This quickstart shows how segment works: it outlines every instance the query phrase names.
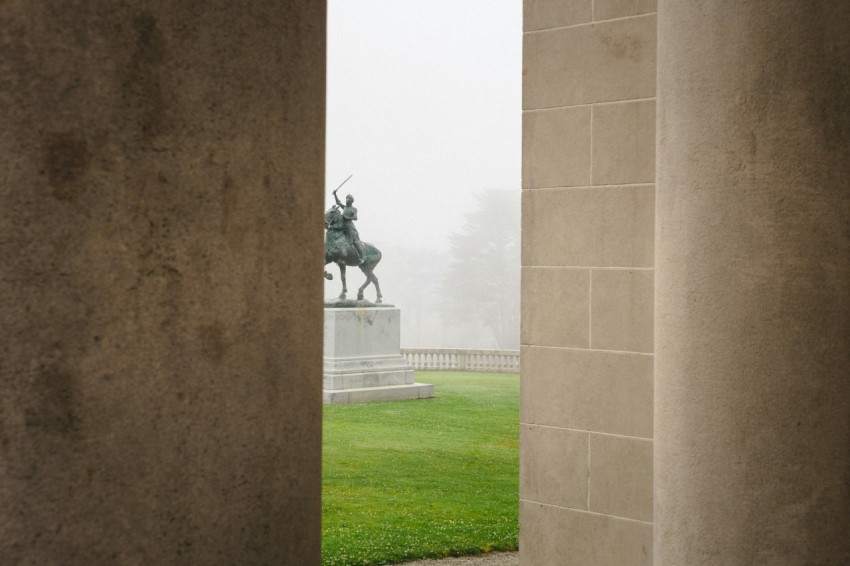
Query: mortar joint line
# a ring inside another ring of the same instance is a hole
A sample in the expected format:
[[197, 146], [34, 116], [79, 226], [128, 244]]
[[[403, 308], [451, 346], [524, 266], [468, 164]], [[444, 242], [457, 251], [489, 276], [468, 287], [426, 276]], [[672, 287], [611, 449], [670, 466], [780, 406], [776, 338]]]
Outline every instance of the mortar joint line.
[[588, 350], [592, 349], [592, 276], [593, 270], [591, 267], [588, 271]]
[[520, 345], [527, 348], [534, 348], [577, 351], [586, 352], [593, 352], [630, 355], [636, 355], [654, 357], [654, 352], [623, 351], [619, 350], [601, 349], [585, 348], [581, 347], [565, 346], [538, 345], [525, 343]]
[[588, 431], [587, 438], [587, 443], [588, 447], [587, 452], [587, 509], [590, 510], [591, 485], [591, 436], [590, 431]]
[[594, 266], [572, 265], [521, 265], [521, 268], [536, 269], [590, 269], [597, 270], [620, 271], [655, 271], [654, 267], [617, 266]]
[[525, 498], [521, 498], [521, 501], [542, 506], [556, 509], [565, 510], [581, 513], [585, 513], [602, 517], [612, 518], [636, 523], [648, 526], [652, 526], [654, 523], [641, 520], [615, 515], [602, 513], [586, 510], [579, 509], [553, 504], [546, 503]]
[[656, 101], [658, 96], [653, 96], [651, 97], [644, 97], [621, 99], [606, 101], [596, 101], [583, 103], [548, 106], [535, 108], [523, 108], [521, 112], [525, 113], [557, 110], [575, 108], [582, 108], [597, 105], [601, 106], [606, 105], [624, 104], [626, 103], [641, 102]]
[[571, 29], [594, 26], [596, 25], [622, 21], [633, 19], [645, 18], [651, 16], [656, 16], [658, 12], [646, 12], [648, 13], [630, 15], [602, 20], [595, 20], [562, 26], [533, 30], [524, 31], [522, 35], [531, 35], [549, 32], [566, 30]]
[[541, 187], [523, 187], [522, 191], [538, 191], [561, 190], [593, 190], [610, 188], [633, 187], [655, 187], [657, 183], [651, 182], [640, 182], [636, 183], [605, 184], [595, 185], [575, 185], [563, 186]]
[[589, 152], [590, 156], [589, 163], [590, 168], [589, 173], [589, 185], [592, 186], [594, 185], [593, 178], [593, 135], [594, 127], [593, 129], [594, 113], [594, 106], [595, 105], [591, 104], [590, 109], [590, 130], [589, 141], [590, 145]]
[[583, 429], [578, 429], [542, 424], [521, 422], [522, 425], [547, 429], [558, 430], [579, 433], [585, 433], [589, 435], [595, 435], [648, 442], [654, 442], [653, 438], [628, 435]]

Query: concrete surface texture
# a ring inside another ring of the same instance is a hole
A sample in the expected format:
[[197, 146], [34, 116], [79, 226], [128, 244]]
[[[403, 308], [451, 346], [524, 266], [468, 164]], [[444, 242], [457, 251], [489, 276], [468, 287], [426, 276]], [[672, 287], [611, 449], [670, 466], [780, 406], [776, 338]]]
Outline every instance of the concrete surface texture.
[[653, 341], [656, 17], [654, 1], [576, 0], [568, 2], [525, 0], [523, 111], [522, 312], [520, 519], [520, 553], [523, 566], [647, 565], [652, 563], [653, 501]]
[[0, 3], [0, 155], [3, 163], [0, 195], [0, 317], [3, 331], [0, 381], [0, 564], [318, 564], [320, 524], [321, 354], [321, 295], [325, 50], [325, 4], [306, 0], [204, 1], [14, 0]]
[[659, 28], [658, 199], [656, 313], [656, 565], [752, 564], [850, 564], [850, 373], [850, 245], [848, 184], [850, 180], [850, 72], [850, 7], [846, 2], [790, 0], [765, 6], [747, 2], [661, 2]]

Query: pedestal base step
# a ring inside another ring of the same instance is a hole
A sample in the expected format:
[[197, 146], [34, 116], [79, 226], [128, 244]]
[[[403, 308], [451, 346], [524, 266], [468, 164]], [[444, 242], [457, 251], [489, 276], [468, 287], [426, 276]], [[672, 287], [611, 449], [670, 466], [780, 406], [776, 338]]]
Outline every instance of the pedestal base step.
[[434, 384], [414, 383], [410, 384], [335, 390], [323, 390], [323, 403], [328, 404], [344, 404], [421, 399], [434, 397]]

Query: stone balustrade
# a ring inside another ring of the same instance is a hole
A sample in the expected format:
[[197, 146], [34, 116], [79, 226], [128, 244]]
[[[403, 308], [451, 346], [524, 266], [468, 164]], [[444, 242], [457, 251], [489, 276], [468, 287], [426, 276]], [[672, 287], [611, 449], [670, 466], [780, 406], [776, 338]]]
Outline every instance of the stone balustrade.
[[478, 350], [456, 349], [402, 349], [401, 353], [415, 370], [434, 371], [470, 371], [512, 373], [518, 373], [520, 366], [520, 352], [516, 350]]

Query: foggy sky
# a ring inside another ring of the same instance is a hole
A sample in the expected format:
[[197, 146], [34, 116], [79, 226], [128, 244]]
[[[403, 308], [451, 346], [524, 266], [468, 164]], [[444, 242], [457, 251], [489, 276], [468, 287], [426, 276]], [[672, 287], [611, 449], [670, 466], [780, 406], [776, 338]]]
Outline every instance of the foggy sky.
[[333, 201], [330, 192], [350, 174], [355, 176], [338, 192], [342, 201], [350, 191], [359, 212], [358, 230], [362, 239], [381, 248], [390, 244], [441, 251], [448, 250], [448, 234], [458, 228], [474, 202], [472, 194], [486, 188], [520, 189], [521, 121], [521, 0], [330, 0], [328, 4], [328, 66], [326, 191], [328, 207]]

